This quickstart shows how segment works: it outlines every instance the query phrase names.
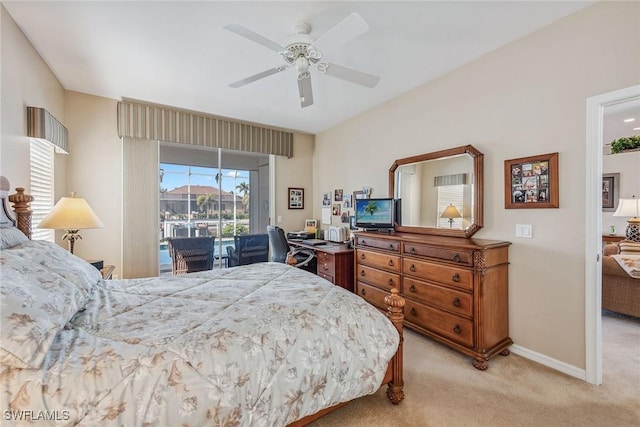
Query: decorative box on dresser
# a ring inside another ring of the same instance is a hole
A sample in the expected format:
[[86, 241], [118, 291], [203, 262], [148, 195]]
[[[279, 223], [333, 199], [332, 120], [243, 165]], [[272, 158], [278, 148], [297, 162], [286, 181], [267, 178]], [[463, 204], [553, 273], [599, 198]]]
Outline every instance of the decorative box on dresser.
[[473, 365], [480, 370], [487, 370], [489, 359], [496, 354], [508, 355], [512, 341], [509, 337], [508, 318], [508, 250], [509, 242], [467, 238], [447, 237], [401, 232], [386, 234], [371, 232], [356, 232], [355, 273], [356, 293], [381, 310], [385, 310], [384, 297], [392, 287], [398, 288], [406, 300], [404, 325], [473, 358]]

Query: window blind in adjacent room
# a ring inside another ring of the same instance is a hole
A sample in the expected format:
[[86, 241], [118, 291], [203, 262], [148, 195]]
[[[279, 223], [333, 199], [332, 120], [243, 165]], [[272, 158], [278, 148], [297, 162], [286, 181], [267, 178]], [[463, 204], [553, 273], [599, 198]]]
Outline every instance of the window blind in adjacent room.
[[293, 157], [293, 133], [285, 131], [204, 114], [185, 111], [169, 107], [126, 101], [118, 102], [118, 133], [120, 137], [128, 137], [149, 140], [153, 140], [249, 152], [254, 152]]

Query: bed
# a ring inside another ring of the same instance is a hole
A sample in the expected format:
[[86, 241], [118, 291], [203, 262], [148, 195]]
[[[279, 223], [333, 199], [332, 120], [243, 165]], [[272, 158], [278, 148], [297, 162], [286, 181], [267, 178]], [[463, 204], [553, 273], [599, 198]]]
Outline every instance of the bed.
[[[394, 289], [387, 299], [389, 310], [387, 317], [359, 297], [311, 273], [284, 264], [266, 263], [175, 276], [105, 281], [93, 266], [53, 243], [28, 240], [29, 222], [18, 214], [20, 233], [10, 217], [0, 220], [2, 234], [0, 308], [2, 322], [0, 354], [4, 420], [44, 421], [59, 425], [292, 426], [306, 424], [358, 397], [373, 393], [387, 383], [387, 395], [394, 405], [403, 400], [402, 357], [402, 313], [404, 302]], [[7, 217], [6, 192], [2, 192], [2, 211]], [[13, 209], [26, 213], [20, 197]]]

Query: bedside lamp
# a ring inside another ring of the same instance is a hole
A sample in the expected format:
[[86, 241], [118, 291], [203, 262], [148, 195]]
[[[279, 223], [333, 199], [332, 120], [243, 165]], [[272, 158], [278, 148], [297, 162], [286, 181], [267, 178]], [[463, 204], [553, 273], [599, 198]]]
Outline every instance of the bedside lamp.
[[452, 228], [454, 218], [461, 218], [462, 216], [456, 207], [452, 204], [450, 204], [444, 211], [441, 216], [441, 218], [445, 218], [449, 220], [450, 228]]
[[620, 199], [617, 209], [613, 214], [613, 216], [626, 217], [631, 217], [627, 221], [627, 226], [625, 235], [627, 240], [638, 243], [640, 243], [640, 199], [637, 199], [634, 194], [631, 199]]
[[75, 197], [75, 193], [71, 192], [71, 197], [62, 197], [56, 204], [53, 209], [39, 224], [37, 228], [54, 229], [64, 229], [66, 232], [63, 238], [69, 241], [69, 251], [73, 254], [75, 241], [82, 238], [78, 233], [80, 229], [102, 228], [103, 224], [84, 199]]

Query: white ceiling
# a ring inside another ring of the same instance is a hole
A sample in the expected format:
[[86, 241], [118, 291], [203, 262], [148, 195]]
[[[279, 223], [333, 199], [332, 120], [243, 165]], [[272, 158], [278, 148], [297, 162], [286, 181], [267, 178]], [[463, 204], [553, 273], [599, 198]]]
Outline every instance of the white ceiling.
[[[117, 99], [130, 98], [311, 133], [317, 133], [438, 77], [449, 71], [589, 5], [593, 1], [462, 1], [364, 2], [360, 1], [232, 2], [204, 1], [116, 2], [2, 1], [5, 7], [66, 89]], [[304, 109], [300, 107], [295, 70], [287, 70], [237, 89], [230, 88], [227, 84], [281, 64], [283, 60], [277, 53], [224, 29], [224, 24], [239, 24], [277, 43], [283, 43], [297, 22], [303, 21], [312, 25], [311, 35], [316, 39], [354, 11], [370, 24], [368, 32], [334, 51], [324, 53], [327, 61], [380, 76], [380, 83], [371, 89], [312, 72], [314, 104]]]

